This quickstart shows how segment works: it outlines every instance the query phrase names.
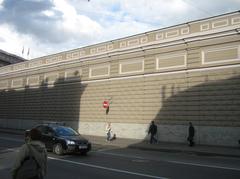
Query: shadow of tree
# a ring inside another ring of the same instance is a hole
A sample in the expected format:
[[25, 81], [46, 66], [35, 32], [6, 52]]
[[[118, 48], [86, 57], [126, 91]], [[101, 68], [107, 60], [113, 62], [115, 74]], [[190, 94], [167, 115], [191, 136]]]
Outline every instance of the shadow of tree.
[[59, 78], [54, 82], [50, 83], [47, 79], [43, 80], [39, 86], [27, 86], [23, 89], [11, 89], [7, 91], [0, 91], [0, 118], [4, 119], [5, 121], [2, 127], [9, 128], [13, 128], [17, 126], [17, 128], [24, 129], [32, 127], [38, 123], [46, 122], [64, 122], [66, 123], [78, 131], [80, 119], [80, 104], [81, 96], [84, 91], [86, 86], [81, 83], [80, 75], [76, 74], [74, 77], [64, 78]]
[[[172, 142], [187, 143], [186, 139], [188, 134], [188, 123], [191, 122], [195, 125], [196, 133], [196, 141], [200, 144], [221, 145], [222, 143], [233, 145], [239, 140], [240, 132], [237, 128], [240, 124], [240, 75], [226, 79], [210, 81], [207, 76], [203, 83], [190, 87], [185, 90], [181, 90], [178, 86], [178, 84], [173, 84], [169, 86], [162, 86], [160, 95], [162, 104], [160, 109], [153, 120], [158, 126], [158, 140], [161, 142]], [[146, 144], [146, 140], [149, 140], [149, 136], [146, 136], [142, 142]]]

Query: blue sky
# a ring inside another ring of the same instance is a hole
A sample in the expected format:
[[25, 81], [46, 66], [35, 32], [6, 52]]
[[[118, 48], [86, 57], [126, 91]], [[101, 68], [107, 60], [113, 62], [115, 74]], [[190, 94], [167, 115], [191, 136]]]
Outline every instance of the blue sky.
[[[145, 32], [199, 19], [213, 16], [235, 11], [240, 10], [240, 0], [89, 0], [0, 0], [0, 49], [4, 50], [17, 55], [30, 59], [81, 47], [136, 34]], [[26, 55], [29, 48], [31, 54]], [[22, 50], [24, 46], [24, 53], [22, 56]]]

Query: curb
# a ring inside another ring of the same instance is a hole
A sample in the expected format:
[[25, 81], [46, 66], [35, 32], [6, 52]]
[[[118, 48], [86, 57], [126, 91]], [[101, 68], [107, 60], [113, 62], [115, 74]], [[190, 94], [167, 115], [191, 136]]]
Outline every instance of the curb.
[[[142, 145], [128, 144], [121, 144], [104, 143], [100, 140], [98, 141], [92, 141], [92, 144], [99, 145], [107, 145], [117, 147], [123, 147], [133, 149], [145, 150], [150, 151], [155, 151], [166, 152], [177, 153], [192, 154], [201, 156], [214, 156], [231, 157], [240, 158], [240, 147], [239, 150], [239, 154], [231, 154], [216, 152], [203, 151], [179, 149], [180, 148], [170, 148], [158, 146], [152, 147]], [[24, 135], [25, 130], [15, 130], [0, 128], [0, 132], [5, 133], [20, 135]], [[85, 136], [86, 138], [88, 137], [86, 136]]]
[[189, 150], [176, 149], [164, 148], [153, 148], [142, 146], [128, 146], [128, 148], [143, 150], [152, 151], [156, 151], [167, 152], [176, 153], [193, 154], [201, 156], [216, 156], [229, 157], [233, 157], [240, 158], [240, 153], [239, 155], [229, 154], [218, 153], [210, 152], [201, 151]]

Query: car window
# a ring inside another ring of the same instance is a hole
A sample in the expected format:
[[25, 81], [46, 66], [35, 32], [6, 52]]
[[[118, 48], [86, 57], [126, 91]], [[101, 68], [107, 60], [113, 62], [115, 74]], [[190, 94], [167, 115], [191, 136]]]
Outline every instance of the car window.
[[44, 126], [37, 126], [36, 129], [42, 133], [44, 132]]
[[41, 134], [45, 135], [48, 134], [49, 128], [46, 126], [39, 126], [35, 128], [41, 132]]
[[53, 130], [49, 127], [46, 127], [44, 131], [44, 134], [47, 135], [53, 135], [54, 134]]
[[71, 128], [69, 127], [55, 127], [54, 130], [55, 131], [57, 135], [62, 136], [73, 136], [80, 135], [78, 133]]

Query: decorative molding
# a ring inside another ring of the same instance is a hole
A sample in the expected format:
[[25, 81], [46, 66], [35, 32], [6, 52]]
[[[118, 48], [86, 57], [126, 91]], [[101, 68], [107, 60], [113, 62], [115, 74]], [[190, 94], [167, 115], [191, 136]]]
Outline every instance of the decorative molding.
[[135, 46], [139, 45], [139, 39], [133, 39], [128, 41], [127, 40], [127, 45], [130, 46]]
[[[218, 48], [215, 47], [206, 49], [201, 51], [202, 63], [202, 65], [209, 64], [216, 64], [229, 62], [240, 61], [240, 46], [238, 45], [239, 46], [235, 45], [237, 46], [229, 46]], [[219, 52], [227, 50], [231, 50], [232, 49], [236, 49], [237, 51], [237, 58], [222, 60], [218, 60], [210, 62], [208, 62], [206, 61], [206, 57], [205, 57], [207, 53], [215, 52]]]
[[240, 24], [240, 17], [235, 17], [231, 19], [231, 24], [233, 25]]
[[[48, 65], [52, 64], [56, 64], [65, 60], [74, 60], [78, 59], [85, 60], [89, 60], [95, 55], [99, 53], [106, 54], [110, 51], [114, 53], [119, 51], [120, 53], [123, 51], [122, 48], [129, 50], [133, 47], [139, 47], [139, 45], [143, 44], [142, 46], [144, 47], [157, 44], [170, 42], [177, 39], [180, 39], [183, 34], [185, 39], [192, 37], [198, 38], [202, 35], [209, 35], [216, 33], [232, 30], [239, 28], [240, 21], [239, 12], [234, 12], [228, 14], [196, 21], [187, 23], [190, 26], [186, 26], [186, 24], [160, 29], [158, 31], [154, 31], [137, 35], [130, 37], [123, 38], [119, 40], [102, 43], [103, 45], [99, 44], [99, 47], [96, 45], [61, 53], [62, 54], [51, 55], [26, 62], [10, 65], [10, 67], [5, 69], [4, 67], [0, 67], [0, 74], [5, 74], [21, 70], [23, 70], [44, 66], [48, 67]], [[190, 32], [191, 28], [191, 25], [198, 24], [200, 23], [200, 31], [192, 33]], [[148, 36], [152, 37], [156, 39], [148, 39]], [[85, 56], [89, 58], [84, 59]]]
[[40, 66], [44, 63], [43, 62], [42, 60], [32, 60], [34, 61], [29, 61], [28, 67], [29, 66], [31, 68]]
[[54, 57], [49, 56], [51, 57], [46, 59], [46, 64], [51, 64], [56, 63], [62, 60], [62, 56], [52, 56]]
[[12, 71], [11, 66], [6, 66], [8, 67], [0, 67], [0, 74], [2, 74], [7, 73]]
[[[119, 62], [119, 74], [126, 74], [139, 73], [144, 72], [144, 59], [142, 58], [138, 59], [137, 59], [129, 61], [125, 61]], [[139, 70], [135, 70], [131, 71], [123, 72], [123, 66], [131, 65], [135, 65], [133, 64], [141, 64], [141, 68]]]
[[90, 54], [95, 54], [96, 52], [96, 48], [91, 48], [90, 50]]
[[34, 76], [27, 77], [27, 83], [25, 83], [29, 86], [32, 86], [39, 85], [39, 76], [36, 75]]
[[109, 44], [107, 47], [108, 50], [112, 50], [113, 48], [113, 44]]
[[18, 63], [20, 64], [15, 64], [13, 67], [14, 72], [15, 71], [22, 70], [26, 68], [26, 63]]
[[56, 82], [56, 79], [57, 81], [59, 77], [59, 73], [57, 72], [50, 72], [52, 73], [48, 73], [44, 74], [44, 82], [49, 83], [47, 84], [51, 84], [55, 82]]
[[182, 28], [181, 30], [181, 34], [184, 35], [189, 34], [189, 27], [185, 27], [187, 28]]
[[201, 24], [200, 27], [200, 31], [206, 31], [210, 29], [210, 24], [208, 23], [203, 23], [205, 24]]
[[15, 78], [17, 79], [12, 79], [11, 86], [12, 87], [14, 88], [23, 87], [23, 78]]
[[75, 68], [71, 69], [65, 70], [64, 76], [65, 80], [67, 80], [71, 78], [77, 78], [75, 77], [80, 78], [78, 77], [82, 76], [82, 69], [80, 68]]
[[[103, 77], [110, 76], [110, 66], [108, 63], [107, 65], [105, 64], [101, 65], [99, 65], [90, 67], [89, 70], [89, 78], [94, 78]], [[98, 75], [93, 75], [93, 71], [96, 70], [105, 70], [103, 69], [107, 69], [107, 73]]]
[[215, 28], [219, 28], [223, 27], [228, 26], [228, 19], [223, 19], [225, 20], [221, 20], [212, 22], [212, 28], [214, 29]]
[[71, 60], [78, 59], [83, 56], [85, 55], [85, 51], [83, 50], [75, 50], [77, 51], [73, 51], [66, 53], [66, 60]]
[[96, 49], [97, 53], [99, 53], [107, 51], [107, 47], [105, 46], [104, 46], [97, 47], [97, 51]]
[[126, 46], [126, 42], [124, 41], [122, 42], [120, 42], [120, 48], [125, 48]]
[[141, 44], [147, 43], [148, 41], [148, 37], [146, 36], [147, 37], [142, 37], [141, 40]]
[[171, 31], [167, 31], [165, 34], [166, 39], [167, 38], [171, 38], [179, 36], [179, 30], [175, 30]]
[[[173, 69], [182, 68], [187, 66], [187, 54], [185, 53], [181, 53], [177, 54], [171, 54], [167, 55], [163, 56], [165, 55], [160, 55], [156, 57], [156, 70], [160, 70]], [[183, 63], [180, 65], [173, 65], [172, 67], [172, 65], [165, 67], [159, 67], [159, 60], [171, 60], [173, 58], [177, 58], [175, 57], [183, 58]]]
[[8, 80], [3, 80], [5, 81], [0, 81], [0, 90], [7, 89], [8, 89]]
[[156, 40], [162, 40], [164, 36], [163, 33], [157, 33], [155, 36]]
[[80, 52], [78, 51], [74, 51], [76, 52], [72, 52], [71, 57], [71, 59], [78, 59], [80, 56]]

